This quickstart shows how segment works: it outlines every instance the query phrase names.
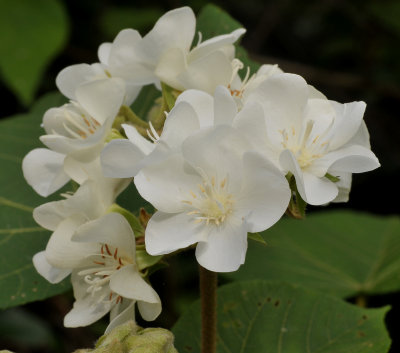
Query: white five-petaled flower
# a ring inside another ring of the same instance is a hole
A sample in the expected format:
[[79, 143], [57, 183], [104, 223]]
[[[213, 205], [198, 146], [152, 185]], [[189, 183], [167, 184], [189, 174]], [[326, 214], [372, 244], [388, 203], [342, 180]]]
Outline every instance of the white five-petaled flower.
[[233, 44], [246, 30], [238, 29], [229, 34], [218, 36], [199, 43], [191, 49], [195, 33], [196, 20], [193, 11], [188, 7], [183, 7], [167, 12], [158, 20], [152, 30], [143, 37], [134, 29], [126, 29], [120, 32], [113, 43], [105, 43], [100, 46], [99, 55], [107, 63], [109, 71], [116, 77], [122, 77], [128, 81], [140, 85], [154, 83], [159, 86], [160, 81], [165, 83], [178, 90], [193, 88], [213, 93], [217, 85], [227, 85], [232, 75], [231, 61], [233, 60], [235, 51]]
[[[293, 174], [301, 197], [309, 204], [319, 205], [334, 201], [346, 201], [350, 187], [351, 179], [351, 173], [359, 173], [369, 171], [379, 167], [379, 162], [370, 149], [368, 130], [363, 120], [365, 108], [365, 102], [355, 102], [343, 104], [328, 100], [309, 87], [304, 79], [297, 75], [284, 73], [272, 76], [260, 84], [247, 98], [246, 102], [256, 102], [263, 107], [263, 113], [250, 115], [248, 119], [242, 119], [236, 126], [242, 130], [251, 140], [255, 149], [261, 152], [284, 172]], [[340, 179], [339, 183], [335, 183], [326, 177], [327, 173]]]
[[47, 134], [39, 138], [49, 149], [41, 148], [33, 150], [26, 155], [23, 161], [22, 166], [25, 178], [35, 191], [42, 196], [47, 196], [62, 187], [70, 178], [74, 179], [74, 173], [73, 169], [77, 169], [79, 164], [92, 162], [98, 157], [112, 126], [114, 120], [121, 106], [125, 93], [125, 85], [122, 80], [113, 78], [106, 81], [95, 81], [86, 83], [79, 86], [76, 91], [76, 100], [58, 108], [51, 108], [45, 114], [43, 120], [43, 126]]
[[136, 264], [135, 255], [136, 244], [133, 232], [129, 224], [122, 215], [115, 213], [106, 213], [112, 201], [111, 193], [107, 193], [99, 197], [100, 191], [97, 185], [93, 181], [88, 181], [80, 187], [77, 193], [66, 200], [46, 204], [35, 209], [34, 216], [36, 221], [43, 226], [54, 231], [45, 250], [35, 255], [33, 261], [36, 268], [40, 274], [52, 283], [58, 283], [72, 272], [72, 282], [76, 301], [73, 309], [65, 316], [64, 324], [68, 327], [73, 327], [89, 325], [111, 311], [111, 321], [108, 331], [116, 325], [134, 317], [134, 305], [136, 301], [142, 316], [147, 320], [154, 320], [159, 314], [161, 310], [161, 304], [158, 295], [142, 277]]
[[187, 138], [182, 145], [182, 153], [173, 154], [163, 161], [143, 168], [134, 180], [140, 194], [158, 209], [147, 225], [145, 239], [147, 251], [152, 255], [169, 253], [197, 242], [196, 257], [201, 265], [209, 270], [221, 272], [235, 271], [244, 261], [247, 248], [247, 233], [265, 230], [279, 220], [287, 208], [290, 196], [288, 184], [282, 173], [267, 160], [255, 152], [245, 152], [249, 148], [248, 142], [239, 131], [226, 125], [205, 129]]
[[168, 115], [160, 137], [152, 126], [148, 131], [149, 139], [143, 138], [134, 127], [127, 125], [123, 126], [128, 139], [117, 139], [108, 143], [101, 153], [101, 159], [104, 175], [108, 177], [121, 178], [133, 177], [145, 166], [163, 160], [169, 154], [179, 150], [183, 141], [192, 134], [202, 129], [223, 124], [228, 125], [234, 124], [234, 120], [240, 116], [235, 100], [228, 89], [222, 86], [218, 86], [215, 91], [214, 96], [199, 90], [186, 90], [177, 99], [174, 107]]

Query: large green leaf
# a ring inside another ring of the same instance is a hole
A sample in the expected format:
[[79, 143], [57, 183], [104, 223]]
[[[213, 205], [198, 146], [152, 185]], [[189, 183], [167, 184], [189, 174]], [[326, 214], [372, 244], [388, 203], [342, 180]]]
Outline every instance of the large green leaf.
[[[301, 288], [278, 282], [256, 281], [240, 282], [221, 287], [218, 291], [218, 329], [217, 353], [252, 353], [257, 352], [280, 353], [342, 353], [346, 352], [359, 353], [384, 353], [388, 351], [390, 344], [390, 340], [386, 331], [383, 319], [389, 307], [378, 309], [365, 309], [346, 303], [339, 299]], [[173, 329], [176, 338], [175, 345], [180, 353], [195, 353], [200, 352], [200, 303], [195, 303], [181, 317]]]
[[[229, 33], [236, 29], [244, 27], [240, 23], [220, 8], [212, 4], [208, 4], [202, 9], [197, 17], [197, 31], [201, 32], [203, 41], [215, 36]], [[236, 49], [236, 57], [242, 61], [245, 66], [250, 68], [251, 73], [254, 73], [259, 68], [260, 64], [253, 61], [249, 58], [245, 49], [237, 44]], [[244, 68], [240, 73], [243, 77], [246, 73], [246, 70]]]
[[282, 280], [321, 290], [327, 293], [343, 297], [365, 294], [375, 294], [391, 292], [400, 290], [400, 222], [398, 217], [383, 217], [346, 211], [330, 211], [312, 215], [301, 221], [288, 219], [282, 220], [276, 225], [262, 234], [269, 246], [250, 243], [245, 263], [237, 272], [227, 275], [231, 279], [239, 280], [257, 278]]
[[23, 157], [32, 149], [41, 145], [37, 137], [44, 133], [40, 126], [43, 113], [47, 108], [60, 105], [64, 101], [60, 94], [52, 94], [46, 96], [35, 105], [31, 113], [21, 115], [6, 119], [0, 122], [0, 160], [1, 164], [0, 183], [0, 251], [2, 255], [0, 259], [0, 308], [5, 308], [48, 297], [64, 291], [70, 286], [67, 282], [56, 285], [50, 284], [35, 272], [32, 262], [32, 257], [35, 253], [44, 249], [50, 234], [35, 223], [32, 217], [33, 208], [57, 197], [45, 199], [37, 195], [27, 184], [22, 176], [21, 164]]
[[46, 67], [58, 52], [62, 49], [67, 37], [68, 23], [64, 8], [59, 0], [0, 0], [0, 67], [2, 78], [9, 87], [18, 97], [23, 104], [27, 105], [31, 103]]

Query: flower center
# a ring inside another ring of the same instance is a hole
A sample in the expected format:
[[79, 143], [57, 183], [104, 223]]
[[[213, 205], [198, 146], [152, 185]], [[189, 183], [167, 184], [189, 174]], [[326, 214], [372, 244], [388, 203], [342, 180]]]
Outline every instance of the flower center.
[[312, 132], [315, 121], [309, 120], [306, 126], [299, 134], [293, 126], [288, 132], [286, 129], [279, 131], [283, 137], [282, 144], [283, 148], [288, 149], [293, 152], [298, 162], [299, 166], [303, 169], [308, 167], [316, 159], [320, 158], [325, 155], [328, 149], [328, 142], [323, 142], [323, 137], [326, 135], [327, 131], [320, 135], [313, 136]]
[[[70, 111], [68, 108], [64, 109], [64, 117], [63, 126], [68, 133], [73, 137], [79, 139], [85, 139], [89, 136], [95, 133], [100, 124], [96, 119], [88, 115], [81, 111], [78, 106], [75, 105], [76, 111]], [[72, 104], [77, 105], [73, 101]]]
[[183, 200], [182, 202], [189, 205], [191, 209], [187, 214], [194, 217], [196, 223], [205, 222], [207, 225], [212, 223], [218, 226], [223, 223], [228, 216], [232, 213], [234, 205], [234, 201], [231, 194], [227, 191], [227, 178], [222, 179], [219, 183], [214, 176], [210, 179], [203, 179], [202, 184], [198, 184], [196, 191], [190, 191], [190, 196], [188, 200]]
[[86, 292], [91, 295], [94, 300], [94, 304], [106, 301], [115, 302], [117, 304], [122, 301], [122, 297], [118, 295], [114, 295], [115, 293], [110, 290], [103, 290], [104, 286], [108, 285], [110, 280], [110, 276], [124, 266], [134, 263], [132, 259], [125, 256], [121, 256], [118, 252], [119, 250], [107, 244], [102, 244], [100, 250], [100, 254], [94, 254], [92, 262], [95, 266], [79, 271], [78, 275], [83, 277], [84, 281], [88, 285]]

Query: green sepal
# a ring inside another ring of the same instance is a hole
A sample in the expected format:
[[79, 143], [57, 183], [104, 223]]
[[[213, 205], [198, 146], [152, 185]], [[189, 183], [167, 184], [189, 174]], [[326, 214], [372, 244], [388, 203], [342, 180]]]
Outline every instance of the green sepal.
[[139, 238], [144, 236], [144, 229], [140, 222], [138, 218], [129, 211], [116, 204], [113, 204], [108, 210], [109, 213], [113, 212], [118, 213], [125, 217], [134, 232], [135, 238]]
[[325, 176], [326, 178], [335, 183], [340, 181], [340, 177], [335, 176], [328, 173], [326, 173]]
[[149, 128], [149, 124], [134, 113], [130, 107], [125, 105], [122, 105], [116, 118], [119, 123], [127, 122], [134, 126], [139, 130], [146, 130]]
[[148, 254], [145, 248], [144, 244], [142, 244], [136, 246], [136, 263], [138, 267], [139, 270], [141, 271], [147, 268], [151, 267], [155, 265], [161, 260], [163, 256], [162, 255], [154, 256]]
[[169, 112], [170, 111], [171, 111], [175, 104], [177, 98], [179, 94], [176, 90], [164, 83], [161, 83], [162, 91], [162, 97], [165, 103], [165, 105]]
[[266, 246], [267, 244], [267, 243], [264, 239], [260, 233], [256, 232], [257, 233], [248, 233], [248, 238], [258, 242]]
[[297, 219], [304, 219], [306, 214], [306, 208], [307, 204], [302, 198], [297, 188], [296, 181], [296, 180], [293, 174], [289, 173], [286, 176], [286, 177], [289, 183], [290, 188], [292, 193], [291, 197], [286, 213], [291, 217]]

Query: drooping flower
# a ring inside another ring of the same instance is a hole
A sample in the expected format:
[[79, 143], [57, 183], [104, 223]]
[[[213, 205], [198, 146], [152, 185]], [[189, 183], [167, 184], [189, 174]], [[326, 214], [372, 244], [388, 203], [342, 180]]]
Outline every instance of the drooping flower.
[[42, 196], [47, 196], [62, 187], [72, 176], [66, 169], [73, 173], [75, 169], [79, 169], [79, 164], [93, 162], [99, 155], [122, 103], [125, 93], [125, 86], [122, 80], [116, 79], [112, 79], [105, 81], [96, 81], [83, 84], [77, 88], [76, 93], [77, 101], [73, 101], [61, 107], [49, 109], [45, 114], [43, 120], [43, 127], [48, 135], [41, 136], [41, 140], [49, 149], [42, 148], [33, 150], [25, 156], [22, 165], [24, 176], [28, 183]]
[[35, 267], [40, 274], [52, 283], [57, 283], [72, 273], [72, 282], [76, 300], [74, 307], [64, 320], [65, 326], [72, 327], [89, 325], [111, 311], [111, 328], [124, 321], [133, 318], [135, 302], [138, 302], [139, 309], [143, 317], [148, 320], [153, 320], [161, 312], [161, 305], [158, 296], [151, 287], [142, 277], [138, 269], [135, 258], [135, 251], [136, 247], [134, 234], [129, 224], [123, 216], [117, 213], [106, 213], [120, 191], [117, 184], [107, 191], [104, 184], [99, 185], [92, 181], [86, 181], [75, 194], [65, 200], [47, 203], [35, 209], [34, 218], [41, 226], [54, 231], [45, 250], [36, 254], [33, 260]]
[[[379, 167], [379, 161], [370, 149], [368, 130], [362, 118], [366, 107], [365, 102], [356, 102], [341, 104], [327, 99], [317, 94], [315, 89], [311, 90], [303, 78], [297, 75], [283, 73], [272, 77], [260, 84], [247, 98], [247, 102], [256, 102], [263, 107], [263, 114], [253, 114], [244, 119], [238, 120], [235, 125], [250, 137], [256, 150], [260, 151], [285, 173], [291, 173], [295, 177], [298, 190], [302, 198], [308, 203], [314, 205], [319, 205], [334, 201], [346, 201], [351, 181], [351, 174], [369, 171]], [[338, 184], [333, 181], [336, 177], [340, 180]]]
[[287, 181], [283, 174], [267, 160], [255, 152], [246, 152], [249, 147], [248, 142], [239, 131], [226, 125], [202, 130], [186, 139], [182, 146], [182, 153], [173, 154], [163, 161], [143, 168], [134, 179], [138, 192], [158, 210], [150, 220], [147, 226], [145, 236], [146, 250], [153, 255], [165, 254], [198, 243], [196, 249], [196, 258], [201, 265], [209, 270], [221, 272], [235, 271], [244, 261], [247, 248], [247, 233], [265, 230], [277, 222], [286, 210], [290, 196], [290, 192]]
[[213, 93], [217, 85], [227, 85], [232, 75], [232, 67], [231, 63], [234, 57], [235, 50], [233, 44], [246, 30], [238, 29], [228, 34], [218, 36], [199, 43], [191, 49], [195, 33], [196, 20], [193, 11], [188, 7], [183, 7], [167, 12], [158, 20], [152, 30], [142, 38], [136, 30], [126, 29], [120, 32], [113, 43], [105, 43], [100, 46], [99, 55], [108, 65], [109, 70], [114, 77], [124, 77], [127, 81], [141, 85], [153, 83], [159, 86], [160, 81], [165, 83], [178, 90], [183, 90], [191, 88], [199, 89]]

